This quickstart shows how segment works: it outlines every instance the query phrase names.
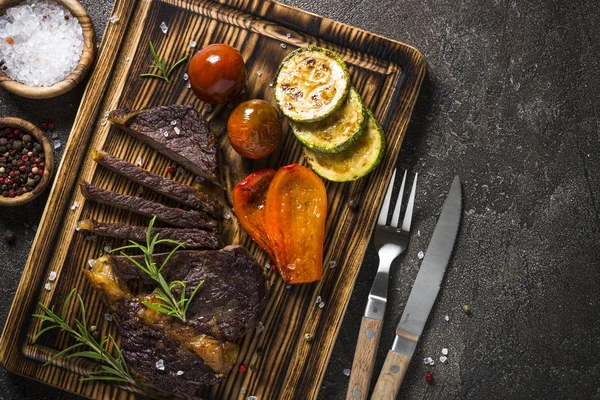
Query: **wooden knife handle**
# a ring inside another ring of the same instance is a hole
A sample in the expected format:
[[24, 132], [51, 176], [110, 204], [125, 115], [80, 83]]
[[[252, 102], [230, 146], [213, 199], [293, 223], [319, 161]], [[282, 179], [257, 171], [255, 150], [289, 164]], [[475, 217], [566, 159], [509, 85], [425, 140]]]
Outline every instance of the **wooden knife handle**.
[[361, 324], [352, 367], [349, 385], [346, 398], [347, 400], [368, 399], [369, 389], [382, 329], [383, 321], [366, 317], [363, 317]]
[[372, 400], [395, 400], [397, 396], [406, 372], [411, 360], [411, 357], [391, 350], [388, 353], [378, 379], [373, 393]]

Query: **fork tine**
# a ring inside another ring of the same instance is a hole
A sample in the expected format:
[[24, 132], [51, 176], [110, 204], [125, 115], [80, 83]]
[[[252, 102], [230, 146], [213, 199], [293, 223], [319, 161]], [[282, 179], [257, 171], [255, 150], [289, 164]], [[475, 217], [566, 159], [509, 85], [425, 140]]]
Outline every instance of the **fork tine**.
[[400, 218], [400, 214], [402, 203], [403, 196], [405, 185], [407, 174], [407, 170], [405, 170], [403, 178], [401, 185], [398, 199], [397, 199], [391, 222], [391, 227], [397, 228]]
[[396, 174], [396, 170], [395, 168], [389, 184], [387, 190], [381, 210], [378, 219], [377, 224], [382, 226], [386, 225], [389, 208], [391, 200], [392, 192]]
[[411, 189], [411, 193], [409, 199], [402, 225], [402, 231], [409, 232], [410, 230], [412, 218], [415, 199], [418, 174], [419, 173], [415, 173], [415, 178]]

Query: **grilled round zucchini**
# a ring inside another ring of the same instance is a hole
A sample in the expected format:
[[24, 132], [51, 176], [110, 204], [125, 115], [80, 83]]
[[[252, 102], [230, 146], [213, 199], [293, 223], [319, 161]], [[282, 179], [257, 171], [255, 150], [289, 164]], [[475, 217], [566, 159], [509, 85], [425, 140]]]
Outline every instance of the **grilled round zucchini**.
[[347, 149], [339, 153], [319, 153], [304, 146], [304, 156], [311, 167], [318, 175], [328, 180], [338, 182], [343, 182], [355, 180], [364, 176], [373, 170], [379, 163], [383, 157], [385, 146], [385, 136], [383, 130], [375, 119], [371, 112], [367, 109], [368, 115], [368, 119], [363, 132]]
[[297, 49], [288, 55], [281, 63], [275, 83], [275, 98], [283, 113], [291, 120], [297, 122], [313, 122], [325, 119], [339, 108], [347, 96], [350, 85], [350, 76], [346, 65], [342, 59], [332, 51], [316, 46], [310, 46]]
[[344, 150], [350, 146], [355, 139], [359, 137], [368, 118], [366, 109], [363, 105], [361, 98], [355, 88], [351, 87], [348, 96], [340, 108], [324, 120], [311, 123], [304, 123], [290, 122], [290, 125], [296, 137], [307, 147], [318, 152], [331, 153], [336, 153]]

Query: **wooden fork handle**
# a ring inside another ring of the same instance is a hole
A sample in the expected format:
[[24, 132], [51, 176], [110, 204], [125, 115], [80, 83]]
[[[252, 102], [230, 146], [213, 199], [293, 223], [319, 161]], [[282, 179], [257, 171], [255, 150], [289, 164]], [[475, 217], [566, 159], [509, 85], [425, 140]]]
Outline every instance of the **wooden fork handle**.
[[372, 400], [395, 400], [397, 396], [407, 370], [411, 360], [411, 356], [403, 354], [390, 350], [388, 353], [378, 379], [373, 393]]
[[368, 399], [369, 389], [382, 329], [383, 321], [366, 317], [363, 317], [360, 328], [357, 344], [353, 361], [349, 385], [346, 398], [347, 400]]

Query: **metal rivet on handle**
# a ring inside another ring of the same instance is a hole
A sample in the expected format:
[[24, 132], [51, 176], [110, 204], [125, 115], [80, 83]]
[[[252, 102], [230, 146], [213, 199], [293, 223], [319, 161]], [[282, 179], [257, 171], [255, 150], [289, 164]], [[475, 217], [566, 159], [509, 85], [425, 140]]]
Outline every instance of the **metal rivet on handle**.
[[366, 334], [367, 338], [371, 339], [372, 338], [375, 336], [375, 332], [373, 330], [369, 329], [366, 332]]
[[357, 399], [361, 397], [361, 391], [357, 389], [355, 389], [352, 394], [353, 396], [353, 398], [357, 398]]
[[399, 372], [400, 371], [400, 367], [397, 365], [392, 365], [390, 369], [391, 372], [394, 373], [394, 374]]

